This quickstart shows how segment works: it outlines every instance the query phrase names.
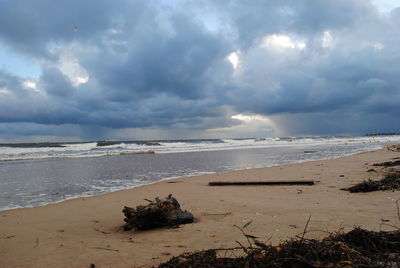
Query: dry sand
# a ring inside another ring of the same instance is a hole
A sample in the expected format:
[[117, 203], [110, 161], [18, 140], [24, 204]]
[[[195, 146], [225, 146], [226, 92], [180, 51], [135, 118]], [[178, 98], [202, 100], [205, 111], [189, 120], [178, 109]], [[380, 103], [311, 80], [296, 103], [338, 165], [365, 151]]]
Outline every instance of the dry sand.
[[[380, 150], [332, 160], [317, 161], [288, 165], [177, 179], [89, 198], [81, 198], [37, 208], [21, 209], [0, 212], [0, 267], [88, 267], [92, 263], [99, 267], [150, 267], [184, 252], [236, 245], [235, 240], [245, 243], [245, 239], [241, 233], [234, 225], [242, 226], [249, 221], [254, 221], [247, 228], [247, 232], [260, 237], [264, 241], [268, 239], [274, 244], [301, 233], [310, 214], [311, 219], [308, 229], [307, 237], [323, 237], [328, 232], [336, 231], [343, 227], [346, 231], [357, 225], [372, 230], [380, 230], [382, 221], [388, 224], [398, 224], [395, 200], [400, 199], [400, 192], [376, 192], [361, 194], [353, 194], [340, 190], [368, 178], [375, 179], [380, 178], [379, 174], [367, 171], [373, 163], [387, 161], [400, 156], [399, 152]], [[157, 196], [164, 197], [171, 193], [178, 199], [182, 207], [195, 214], [196, 222], [173, 229], [168, 228], [139, 232], [125, 232], [120, 229], [123, 224], [123, 215], [121, 211], [124, 205], [133, 207], [145, 203], [144, 198], [152, 199]], [[318, 183], [313, 186], [232, 186], [212, 187], [208, 186], [208, 181], [237, 180], [314, 180]], [[382, 226], [384, 230], [391, 228]]]

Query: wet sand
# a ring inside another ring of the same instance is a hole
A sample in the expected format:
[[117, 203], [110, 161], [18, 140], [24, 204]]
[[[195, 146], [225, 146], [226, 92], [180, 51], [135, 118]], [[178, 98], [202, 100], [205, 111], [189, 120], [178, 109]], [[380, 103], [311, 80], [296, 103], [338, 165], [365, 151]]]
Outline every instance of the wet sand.
[[[340, 190], [368, 178], [377, 179], [382, 176], [377, 173], [367, 171], [375, 163], [388, 161], [400, 156], [400, 152], [384, 150], [358, 154], [350, 157], [257, 169], [253, 169], [164, 181], [154, 184], [89, 198], [80, 198], [46, 206], [27, 209], [19, 209], [0, 212], [0, 267], [88, 267], [92, 263], [99, 267], [150, 267], [181, 253], [211, 248], [236, 246], [235, 240], [245, 243], [246, 239], [234, 225], [243, 226], [246, 222], [253, 221], [247, 228], [247, 232], [257, 236], [264, 241], [268, 240], [273, 244], [302, 233], [308, 218], [311, 214], [307, 237], [322, 237], [343, 227], [345, 231], [357, 226], [372, 230], [389, 229], [380, 223], [398, 224], [398, 220], [395, 201], [400, 197], [400, 192], [378, 192], [353, 194]], [[124, 205], [133, 207], [142, 204], [146, 204], [145, 198], [152, 199], [157, 196], [164, 197], [171, 193], [177, 198], [183, 208], [193, 213], [196, 219], [194, 223], [185, 225], [172, 229], [168, 228], [139, 232], [122, 232], [123, 218], [122, 210]], [[214, 181], [293, 180], [315, 180], [317, 185], [309, 186], [232, 186], [210, 187], [207, 182]]]

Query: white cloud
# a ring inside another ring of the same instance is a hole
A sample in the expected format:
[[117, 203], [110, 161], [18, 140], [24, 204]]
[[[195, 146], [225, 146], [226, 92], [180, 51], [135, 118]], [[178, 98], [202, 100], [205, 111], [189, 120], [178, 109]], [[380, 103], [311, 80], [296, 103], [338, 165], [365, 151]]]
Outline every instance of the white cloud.
[[11, 94], [10, 93], [10, 92], [7, 88], [3, 87], [0, 87], [0, 94], [7, 95]]
[[122, 30], [120, 29], [115, 28], [111, 28], [107, 30], [108, 33], [113, 35], [122, 33]]
[[36, 82], [31, 80], [27, 80], [22, 83], [22, 85], [23, 87], [28, 90], [36, 93], [40, 93], [41, 92], [37, 86]]
[[207, 130], [208, 134], [214, 137], [236, 137], [240, 138], [251, 137], [266, 137], [275, 136], [279, 133], [279, 129], [271, 119], [265, 116], [257, 114], [237, 114], [230, 117], [234, 119], [241, 121], [238, 125], [228, 127], [218, 128], [212, 128]]
[[239, 52], [234, 52], [230, 53], [227, 57], [227, 58], [232, 65], [233, 68], [236, 69], [237, 69], [240, 63]]
[[295, 49], [302, 50], [306, 48], [306, 43], [301, 41], [294, 41], [290, 36], [286, 35], [280, 35], [272, 34], [274, 35], [269, 35], [264, 38], [262, 43], [262, 47], [278, 50], [287, 49]]
[[249, 115], [241, 114], [237, 114], [230, 117], [233, 119], [235, 119], [246, 122], [257, 121], [267, 122], [270, 123], [270, 121], [268, 117], [262, 115], [254, 114]]
[[381, 50], [385, 47], [384, 46], [382, 43], [378, 42], [374, 43], [371, 45], [377, 50]]
[[328, 48], [332, 47], [333, 43], [333, 38], [332, 34], [328, 31], [325, 31], [323, 34], [322, 41], [322, 45], [324, 48]]
[[399, 0], [372, 0], [373, 4], [375, 4], [380, 12], [384, 13], [388, 13], [392, 10], [398, 7], [400, 7], [400, 4]]
[[65, 53], [67, 54], [62, 54], [59, 61], [59, 66], [58, 66], [60, 70], [64, 75], [68, 77], [72, 84], [76, 87], [87, 82], [89, 80], [89, 76], [85, 68], [83, 68], [80, 64], [78, 59], [72, 55]]
[[381, 50], [385, 48], [385, 47], [382, 43], [378, 42], [364, 42], [363, 45], [365, 47], [371, 47], [375, 49], [376, 50]]

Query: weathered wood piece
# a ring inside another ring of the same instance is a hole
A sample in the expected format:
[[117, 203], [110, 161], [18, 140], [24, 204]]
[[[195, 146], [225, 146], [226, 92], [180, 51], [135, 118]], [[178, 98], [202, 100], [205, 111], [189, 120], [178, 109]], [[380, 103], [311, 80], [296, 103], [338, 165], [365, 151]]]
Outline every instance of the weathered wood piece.
[[144, 206], [142, 205], [136, 207], [136, 209], [124, 206], [123, 212], [125, 216], [124, 220], [126, 223], [124, 226], [124, 230], [127, 231], [134, 229], [135, 230], [143, 230], [156, 228], [160, 227], [171, 226], [176, 226], [180, 224], [190, 223], [193, 222], [193, 216], [190, 212], [182, 210], [177, 200], [170, 194], [167, 198], [163, 199], [156, 197], [154, 201], [148, 200], [150, 203]]
[[256, 185], [314, 185], [314, 181], [312, 180], [298, 180], [296, 181], [217, 181], [209, 182], [209, 186], [231, 186], [229, 185], [235, 186]]

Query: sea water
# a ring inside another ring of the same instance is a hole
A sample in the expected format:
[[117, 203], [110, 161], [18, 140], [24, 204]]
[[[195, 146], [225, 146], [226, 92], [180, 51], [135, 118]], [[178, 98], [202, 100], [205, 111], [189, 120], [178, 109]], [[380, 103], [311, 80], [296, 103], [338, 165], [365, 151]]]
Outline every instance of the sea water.
[[[185, 177], [203, 174], [278, 165], [339, 157], [382, 148], [385, 144], [394, 143], [400, 143], [400, 136], [376, 136], [370, 137], [295, 137], [252, 139], [200, 140], [179, 140], [140, 142], [135, 141], [115, 142], [110, 142], [105, 146], [98, 146], [98, 142], [61, 143], [0, 144], [0, 210], [24, 207], [31, 207], [53, 203], [73, 198], [90, 196], [139, 186], [171, 178]], [[155, 154], [141, 154], [151, 151]]]

